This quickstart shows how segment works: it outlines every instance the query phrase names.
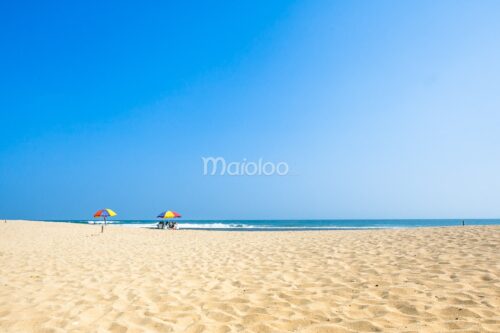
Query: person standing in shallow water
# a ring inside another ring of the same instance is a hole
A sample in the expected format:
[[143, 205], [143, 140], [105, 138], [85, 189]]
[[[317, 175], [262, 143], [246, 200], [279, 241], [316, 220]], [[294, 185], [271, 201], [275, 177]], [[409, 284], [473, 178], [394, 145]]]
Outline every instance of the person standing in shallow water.
[[462, 226], [465, 226], [465, 222], [466, 221], [462, 220]]

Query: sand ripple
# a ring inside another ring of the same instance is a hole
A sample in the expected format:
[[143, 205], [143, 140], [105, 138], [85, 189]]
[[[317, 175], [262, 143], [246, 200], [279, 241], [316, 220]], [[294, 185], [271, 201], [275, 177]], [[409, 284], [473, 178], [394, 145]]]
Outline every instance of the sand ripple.
[[500, 332], [500, 227], [468, 227], [397, 230], [286, 232], [246, 232], [162, 231], [109, 227], [102, 236], [94, 226], [9, 221], [0, 225], [0, 332]]

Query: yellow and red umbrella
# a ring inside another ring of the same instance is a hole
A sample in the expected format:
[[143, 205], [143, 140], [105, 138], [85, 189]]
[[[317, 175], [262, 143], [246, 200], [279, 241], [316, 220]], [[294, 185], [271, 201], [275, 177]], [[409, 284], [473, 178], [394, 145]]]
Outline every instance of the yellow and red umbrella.
[[[158, 218], [167, 219], [179, 218], [182, 216], [178, 213], [173, 211], [168, 210], [170, 211], [165, 211], [161, 213], [157, 216]], [[173, 224], [173, 226], [170, 226], [170, 221], [169, 223], [169, 228], [173, 228], [172, 227], [175, 229], [175, 224]], [[165, 224], [164, 222], [161, 222], [162, 229], [164, 228]], [[160, 227], [160, 224], [157, 226]]]
[[173, 211], [168, 210], [170, 211], [166, 211], [161, 213], [156, 217], [161, 218], [167, 219], [174, 218], [179, 218], [182, 216], [178, 213]]
[[[107, 222], [106, 219], [108, 217], [116, 216], [118, 214], [112, 210], [108, 208], [106, 208], [104, 209], [98, 210], [94, 215], [94, 217], [101, 217], [105, 220], [104, 221], [105, 226]], [[103, 232], [103, 228], [102, 227], [101, 232]]]

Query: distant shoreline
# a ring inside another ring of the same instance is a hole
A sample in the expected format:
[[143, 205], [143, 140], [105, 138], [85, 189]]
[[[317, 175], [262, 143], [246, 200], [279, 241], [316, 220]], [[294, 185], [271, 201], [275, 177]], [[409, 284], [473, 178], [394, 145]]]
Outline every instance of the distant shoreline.
[[[231, 231], [249, 231], [258, 232], [269, 231], [273, 232], [286, 231], [313, 231], [372, 230], [395, 229], [409, 229], [418, 228], [462, 226], [462, 221], [465, 221], [465, 226], [483, 226], [500, 225], [500, 219], [472, 219], [468, 220], [454, 219], [416, 219], [414, 220], [177, 220], [179, 229], [184, 230]], [[114, 227], [142, 228], [149, 229], [156, 229], [159, 220], [110, 220], [107, 225]], [[104, 222], [100, 220], [25, 220], [36, 222], [47, 222], [73, 224], [88, 225], [99, 225]]]

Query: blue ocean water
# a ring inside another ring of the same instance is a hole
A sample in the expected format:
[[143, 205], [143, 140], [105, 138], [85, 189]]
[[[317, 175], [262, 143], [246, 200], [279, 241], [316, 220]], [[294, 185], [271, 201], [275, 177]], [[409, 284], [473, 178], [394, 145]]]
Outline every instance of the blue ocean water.
[[[187, 220], [177, 219], [179, 229], [215, 230], [240, 231], [265, 231], [300, 230], [341, 230], [374, 229], [403, 228], [426, 227], [457, 226], [462, 225], [462, 220], [467, 225], [500, 225], [500, 219], [397, 219], [375, 220], [366, 219], [352, 220]], [[158, 220], [113, 220], [107, 222], [111, 225], [129, 227], [156, 228]], [[99, 220], [71, 220], [69, 221], [55, 221], [58, 222], [79, 223], [86, 224], [103, 223]]]

